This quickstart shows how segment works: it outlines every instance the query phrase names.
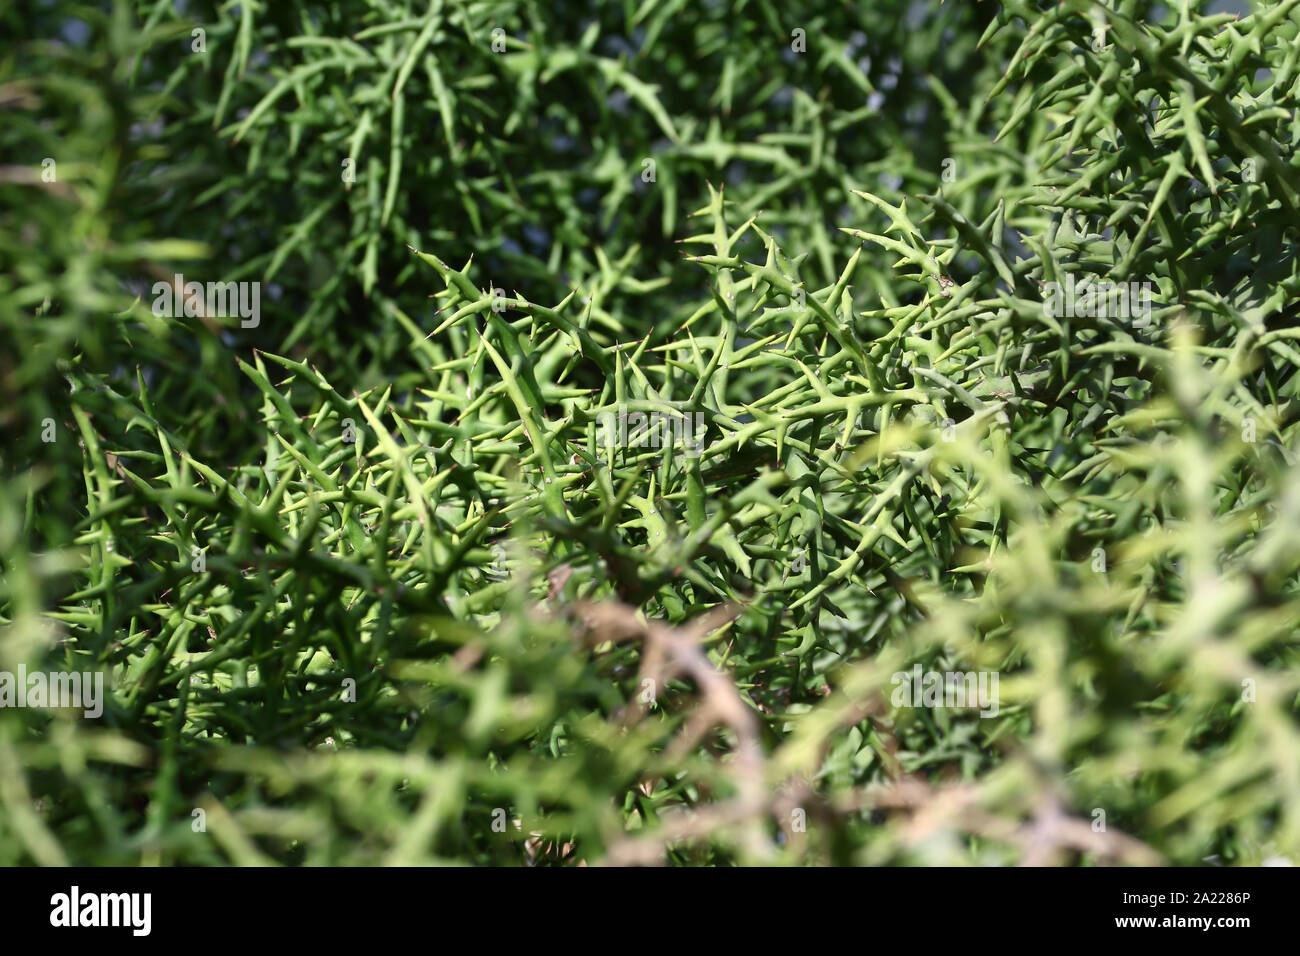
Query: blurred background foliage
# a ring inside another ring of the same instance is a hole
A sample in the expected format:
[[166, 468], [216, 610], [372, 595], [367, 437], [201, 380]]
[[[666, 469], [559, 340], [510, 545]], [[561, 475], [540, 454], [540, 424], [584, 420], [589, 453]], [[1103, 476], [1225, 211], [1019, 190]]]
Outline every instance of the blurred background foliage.
[[[16, 3], [0, 14], [0, 563], [0, 668], [105, 670], [111, 691], [103, 720], [0, 709], [0, 863], [84, 863], [1256, 863], [1300, 853], [1296, 491], [1297, 2], [1264, 4], [1242, 21], [1211, 3], [880, 3], [798, 7], [769, 3]], [[913, 667], [1000, 673], [1000, 712], [896, 707], [889, 676]], [[179, 272], [199, 281], [260, 281], [261, 319], [154, 316], [151, 285]], [[600, 448], [595, 419], [620, 407], [703, 415], [705, 449]], [[1045, 282], [1150, 282], [1151, 317], [1044, 315]]]

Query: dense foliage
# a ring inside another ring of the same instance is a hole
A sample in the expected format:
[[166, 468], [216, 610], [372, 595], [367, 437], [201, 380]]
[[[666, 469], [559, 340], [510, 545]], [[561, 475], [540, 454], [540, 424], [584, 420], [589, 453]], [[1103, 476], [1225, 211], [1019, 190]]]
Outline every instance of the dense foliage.
[[[1237, 864], [1300, 858], [1300, 472], [1297, 467], [1300, 0], [1260, 3], [1243, 19], [1187, 1], [807, 4], [696, 2], [58, 2], [7, 7], [0, 23], [0, 670], [104, 671], [109, 691], [102, 718], [37, 708], [0, 708], [0, 863], [1109, 863]], [[995, 708], [900, 706], [892, 674], [914, 670], [997, 674]], [[259, 318], [153, 306], [173, 278], [261, 285]], [[666, 444], [610, 439], [609, 425], [656, 414], [703, 429]], [[1115, 308], [1118, 287], [1148, 292], [1150, 309]]]

